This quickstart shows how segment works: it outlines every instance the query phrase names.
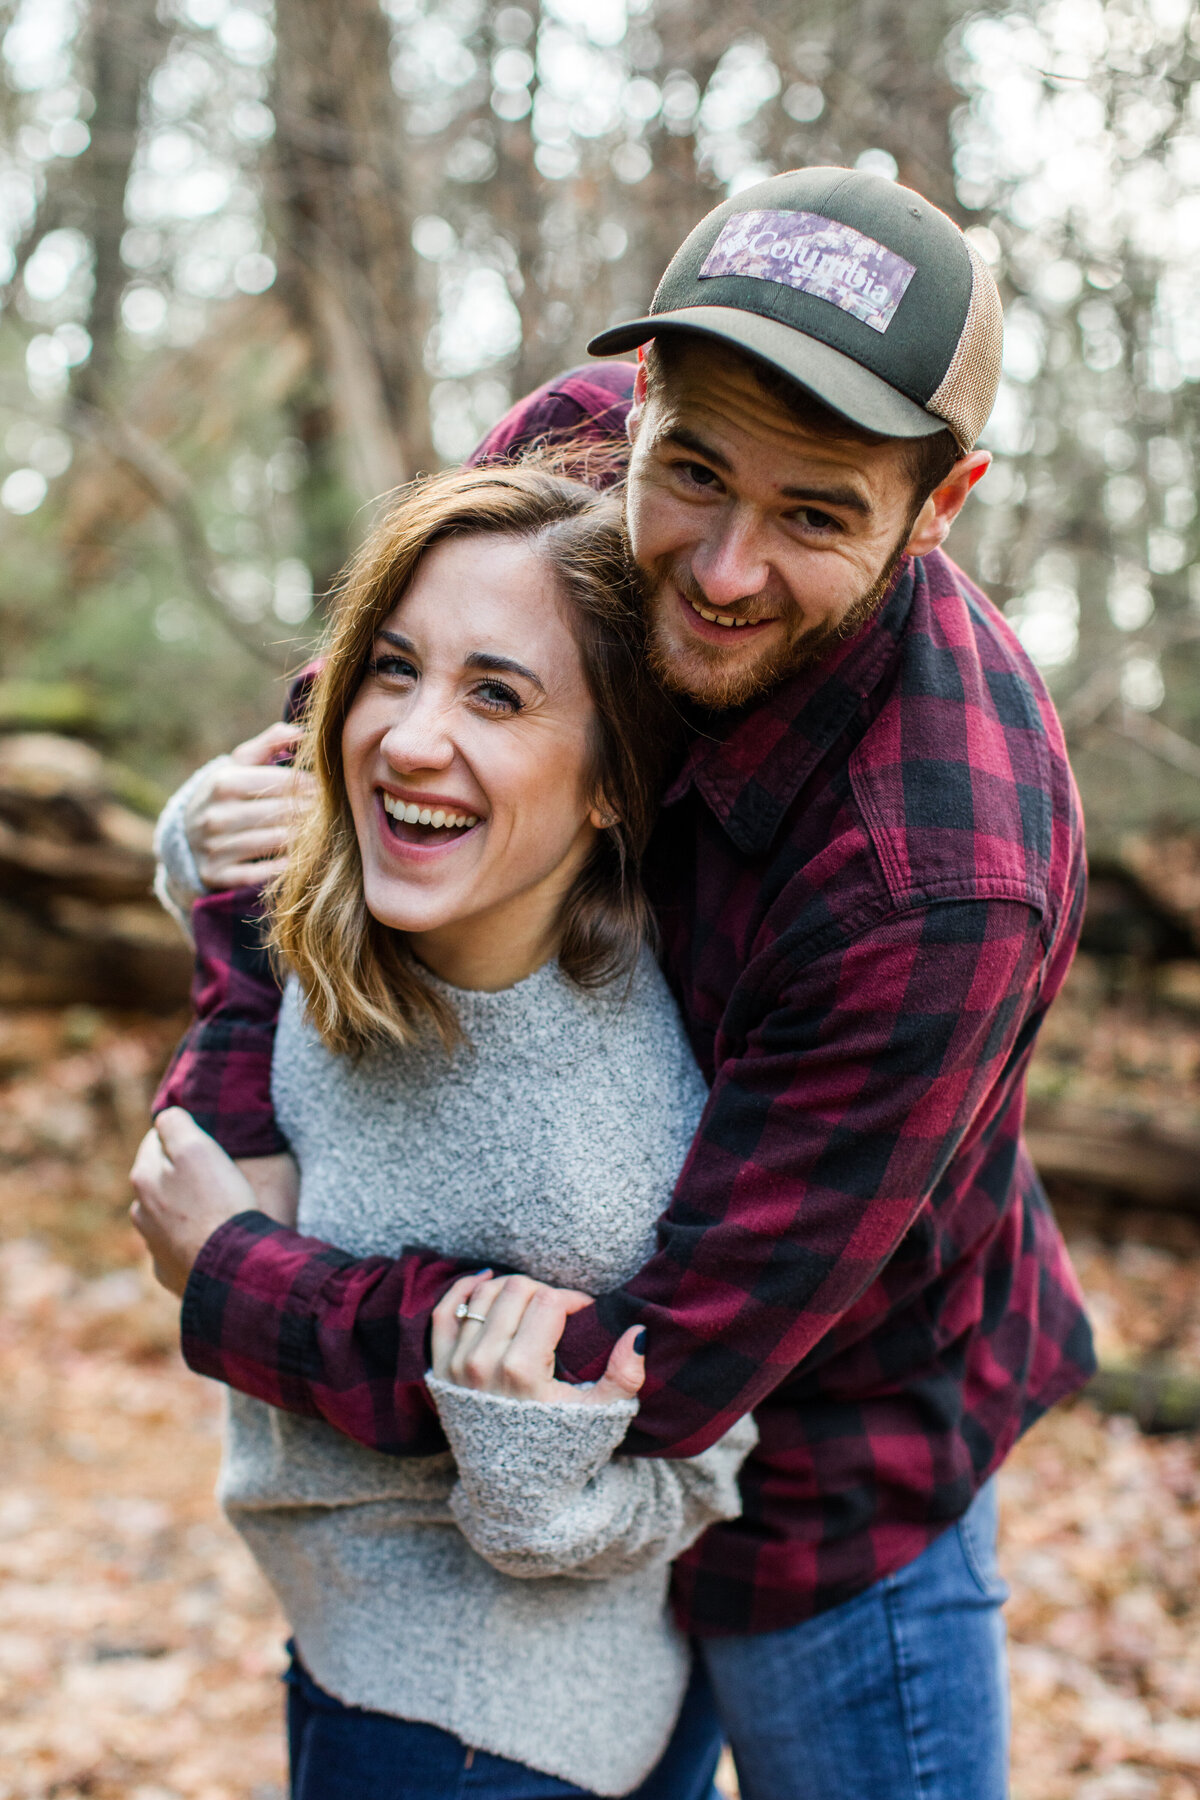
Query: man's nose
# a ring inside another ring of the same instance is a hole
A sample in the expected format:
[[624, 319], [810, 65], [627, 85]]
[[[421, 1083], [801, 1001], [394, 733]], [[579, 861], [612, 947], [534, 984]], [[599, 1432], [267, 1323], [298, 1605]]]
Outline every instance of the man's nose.
[[734, 509], [718, 523], [714, 519], [714, 533], [695, 549], [691, 563], [692, 572], [711, 604], [730, 606], [759, 594], [767, 587], [771, 572], [760, 530], [754, 520]]
[[381, 751], [389, 766], [399, 773], [410, 773], [424, 769], [444, 769], [453, 761], [455, 750], [449, 710], [432, 692], [419, 688], [409, 698], [401, 716], [394, 722], [381, 741]]

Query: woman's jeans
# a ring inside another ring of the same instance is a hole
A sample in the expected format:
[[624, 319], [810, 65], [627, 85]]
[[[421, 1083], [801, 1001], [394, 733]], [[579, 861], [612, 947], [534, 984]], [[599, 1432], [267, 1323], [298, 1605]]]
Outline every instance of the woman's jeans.
[[[468, 1749], [458, 1738], [436, 1727], [346, 1706], [317, 1686], [294, 1653], [288, 1676], [288, 1732], [292, 1800], [556, 1800], [560, 1797], [593, 1800], [584, 1789], [503, 1758]], [[722, 1742], [704, 1672], [698, 1664], [674, 1733], [661, 1761], [637, 1790], [632, 1800], [718, 1800], [711, 1786]]]
[[947, 1530], [915, 1561], [845, 1604], [796, 1627], [758, 1636], [706, 1640], [700, 1645], [738, 1768], [742, 1800], [1003, 1800], [1007, 1792], [1008, 1701], [1003, 1621], [1000, 1610], [1007, 1592], [996, 1571], [996, 1493], [989, 1481], [957, 1525]]

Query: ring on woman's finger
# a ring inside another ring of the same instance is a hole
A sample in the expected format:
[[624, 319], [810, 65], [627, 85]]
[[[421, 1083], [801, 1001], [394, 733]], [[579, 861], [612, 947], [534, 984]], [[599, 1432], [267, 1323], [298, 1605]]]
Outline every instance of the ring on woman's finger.
[[471, 1311], [468, 1302], [459, 1302], [455, 1310], [455, 1318], [460, 1321], [470, 1321], [487, 1324], [487, 1316]]

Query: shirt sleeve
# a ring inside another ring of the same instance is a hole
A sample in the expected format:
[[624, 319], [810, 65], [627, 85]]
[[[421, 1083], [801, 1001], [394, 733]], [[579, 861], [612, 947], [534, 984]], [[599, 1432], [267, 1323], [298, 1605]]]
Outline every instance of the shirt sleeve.
[[274, 1155], [289, 1147], [277, 1124], [271, 1094], [271, 1068], [281, 993], [264, 941], [261, 889], [244, 888], [205, 895], [194, 903], [191, 914], [195, 956], [192, 990], [193, 1018], [159, 1086], [152, 1108], [155, 1115], [171, 1106], [183, 1107], [234, 1158]]
[[1040, 914], [1021, 902], [974, 900], [935, 903], [880, 925], [826, 955], [807, 959], [783, 939], [776, 945], [772, 1003], [719, 1066], [703, 1118], [668, 1209], [659, 1222], [657, 1253], [627, 1284], [567, 1320], [558, 1363], [568, 1380], [597, 1379], [617, 1338], [633, 1323], [648, 1327], [647, 1376], [627, 1450], [654, 1456], [691, 1456], [708, 1446], [812, 1355], [877, 1278], [932, 1195], [993, 1084], [1027, 1058], [1035, 1034], [1043, 952]]
[[364, 1445], [395, 1456], [433, 1454], [447, 1447], [424, 1381], [429, 1362], [428, 1333], [432, 1312], [448, 1287], [467, 1269], [430, 1251], [399, 1258], [358, 1258], [251, 1211], [224, 1222], [202, 1247], [184, 1291], [180, 1340], [186, 1364], [194, 1371], [291, 1413], [320, 1419]]
[[521, 1578], [557, 1576], [599, 1580], [674, 1560], [710, 1525], [741, 1512], [737, 1472], [757, 1437], [752, 1422], [744, 1418], [698, 1458], [671, 1462], [612, 1456], [638, 1411], [635, 1400], [600, 1405], [540, 1403], [479, 1392], [430, 1376], [426, 1379], [457, 1465], [458, 1478], [449, 1504], [471, 1547], [502, 1573]]
[[[156, 829], [156, 847], [160, 861], [154, 887], [161, 901], [176, 916], [191, 906], [186, 928], [196, 950], [192, 992], [193, 1019], [160, 1084], [151, 1109], [155, 1115], [171, 1106], [183, 1107], [234, 1158], [268, 1157], [289, 1148], [276, 1123], [270, 1089], [270, 1076], [281, 991], [264, 943], [261, 891], [252, 887], [211, 893], [203, 889], [186, 829], [185, 810], [194, 785], [211, 773], [212, 763], [199, 771], [169, 800]], [[291, 681], [283, 714], [290, 723], [302, 719], [321, 665], [311, 663]], [[275, 761], [286, 762], [289, 754], [280, 752]]]
[[560, 374], [513, 405], [490, 430], [467, 458], [468, 468], [514, 460], [537, 446], [591, 448], [591, 454], [582, 457], [579, 474], [592, 485], [604, 489], [624, 476], [628, 455], [625, 426], [633, 395], [636, 365], [624, 362], [590, 364]]
[[[648, 1326], [647, 1379], [626, 1448], [642, 1455], [685, 1459], [702, 1453], [812, 1354], [882, 1270], [937, 1184], [1001, 1070], [1026, 1058], [1036, 1029], [1029, 1021], [1043, 962], [1039, 914], [1015, 901], [942, 902], [881, 925], [824, 957], [809, 958], [781, 939], [771, 1003], [748, 1031], [744, 1045], [721, 1063], [701, 1125], [659, 1229], [659, 1250], [629, 1282], [568, 1319], [558, 1359], [568, 1380], [597, 1380], [617, 1339], [631, 1323]], [[416, 1251], [397, 1263], [339, 1258], [337, 1282], [326, 1287], [319, 1268], [297, 1279], [292, 1314], [305, 1351], [289, 1368], [294, 1411], [312, 1410], [364, 1444], [381, 1449], [403, 1440], [410, 1401], [397, 1384], [396, 1339], [373, 1323], [421, 1293], [426, 1272], [438, 1273], [421, 1328], [458, 1269]], [[237, 1356], [270, 1361], [274, 1312], [239, 1266], [237, 1221], [213, 1234], [197, 1267], [225, 1240], [230, 1307], [192, 1316], [189, 1362], [203, 1372], [204, 1345], [221, 1344], [227, 1359], [219, 1378], [246, 1391]], [[272, 1244], [284, 1228], [266, 1222], [260, 1256], [286, 1264], [269, 1285], [292, 1279], [293, 1264], [328, 1248]], [[373, 1395], [372, 1405], [342, 1404], [362, 1393]]]

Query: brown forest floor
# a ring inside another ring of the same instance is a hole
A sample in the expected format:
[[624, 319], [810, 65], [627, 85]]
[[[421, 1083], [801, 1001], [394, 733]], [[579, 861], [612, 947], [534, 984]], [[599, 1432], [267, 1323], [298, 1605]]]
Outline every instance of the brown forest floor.
[[[4, 1448], [0, 1509], [0, 1800], [280, 1800], [284, 1782], [280, 1719], [281, 1621], [252, 1564], [211, 1500], [218, 1450], [220, 1395], [184, 1371], [174, 1347], [175, 1307], [150, 1281], [125, 1217], [126, 1173], [152, 1082], [175, 1027], [76, 1011], [0, 1014], [0, 1430]], [[1036, 1427], [1003, 1473], [1003, 1562], [1014, 1593], [1009, 1610], [1014, 1694], [1014, 1794], [1018, 1800], [1177, 1800], [1200, 1795], [1200, 1444], [1196, 1437], [1143, 1438], [1130, 1423], [1076, 1403]], [[1078, 1204], [1063, 1212], [1085, 1285], [1096, 1300], [1105, 1344], [1134, 1351], [1168, 1342], [1185, 1363], [1200, 1362], [1200, 1224], [1173, 1216], [1100, 1211]]]

